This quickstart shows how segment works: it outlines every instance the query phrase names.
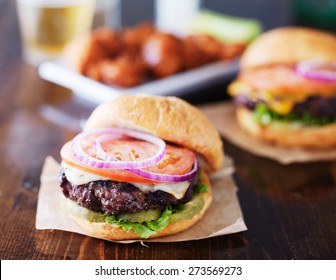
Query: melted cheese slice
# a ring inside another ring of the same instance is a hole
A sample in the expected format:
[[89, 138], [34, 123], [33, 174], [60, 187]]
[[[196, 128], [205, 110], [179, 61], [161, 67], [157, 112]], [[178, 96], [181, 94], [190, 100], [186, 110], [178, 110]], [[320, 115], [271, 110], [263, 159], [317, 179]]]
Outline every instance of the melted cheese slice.
[[[189, 180], [184, 182], [172, 183], [147, 184], [130, 183], [140, 189], [141, 191], [146, 193], [153, 192], [160, 190], [168, 193], [172, 195], [177, 199], [182, 199], [190, 184]], [[62, 166], [66, 177], [69, 182], [74, 185], [80, 185], [85, 184], [92, 181], [103, 180], [111, 180], [111, 179], [104, 177], [88, 173], [74, 168], [62, 162]]]
[[231, 96], [243, 95], [248, 96], [249, 99], [253, 101], [257, 101], [261, 100], [266, 102], [268, 107], [277, 113], [283, 115], [290, 113], [295, 105], [295, 104], [300, 103], [310, 96], [310, 94], [301, 92], [303, 93], [297, 92], [299, 93], [283, 96], [277, 95], [269, 91], [262, 90], [258, 91], [255, 90], [244, 83], [240, 81], [235, 81], [229, 86], [228, 91]]

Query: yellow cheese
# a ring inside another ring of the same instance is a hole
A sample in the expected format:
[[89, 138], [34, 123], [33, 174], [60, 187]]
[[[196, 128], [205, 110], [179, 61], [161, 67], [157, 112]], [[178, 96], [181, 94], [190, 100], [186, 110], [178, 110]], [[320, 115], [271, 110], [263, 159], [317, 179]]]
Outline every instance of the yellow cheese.
[[146, 184], [132, 183], [132, 184], [137, 187], [142, 191], [146, 193], [150, 192], [154, 192], [160, 190], [168, 193], [172, 195], [177, 199], [182, 199], [190, 184], [189, 180], [184, 182], [172, 183], [148, 184]]
[[[149, 184], [131, 183], [138, 188], [143, 192], [147, 193], [152, 192], [159, 190], [169, 193], [177, 199], [182, 199], [190, 184], [189, 180], [184, 182], [172, 183]], [[111, 180], [111, 179], [104, 177], [88, 173], [74, 168], [62, 162], [62, 166], [66, 177], [69, 182], [74, 185], [78, 185], [85, 184], [92, 181], [101, 180]]]
[[279, 114], [284, 115], [288, 114], [293, 108], [296, 104], [302, 102], [312, 94], [306, 93], [302, 93], [304, 92], [283, 96], [277, 95], [269, 91], [257, 91], [240, 81], [234, 81], [228, 88], [228, 93], [232, 96], [244, 95], [248, 97], [251, 101], [264, 101], [270, 109], [274, 111]]

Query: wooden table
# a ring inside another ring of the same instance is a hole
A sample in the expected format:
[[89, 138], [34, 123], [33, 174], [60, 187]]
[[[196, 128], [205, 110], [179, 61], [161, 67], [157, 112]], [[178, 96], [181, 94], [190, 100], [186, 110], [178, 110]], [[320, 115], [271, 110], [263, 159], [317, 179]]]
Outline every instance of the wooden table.
[[[74, 98], [67, 90], [43, 81], [38, 77], [36, 69], [23, 63], [20, 58], [20, 48], [19, 35], [14, 10], [13, 1], [0, 1], [0, 155], [0, 202], [0, 259], [7, 259], [336, 259], [336, 162], [324, 162], [283, 166], [272, 161], [251, 155], [228, 143], [225, 144], [226, 153], [234, 158], [236, 170], [234, 176], [239, 188], [238, 194], [248, 231], [240, 233], [203, 240], [178, 243], [151, 243], [148, 248], [138, 243], [127, 245], [113, 243], [62, 231], [39, 231], [35, 229], [35, 217], [41, 170], [45, 156], [50, 155], [60, 160], [59, 151], [62, 145], [79, 131], [81, 121], [87, 117], [93, 109], [93, 105]], [[193, 102], [212, 101], [225, 93], [224, 84], [198, 93]]]

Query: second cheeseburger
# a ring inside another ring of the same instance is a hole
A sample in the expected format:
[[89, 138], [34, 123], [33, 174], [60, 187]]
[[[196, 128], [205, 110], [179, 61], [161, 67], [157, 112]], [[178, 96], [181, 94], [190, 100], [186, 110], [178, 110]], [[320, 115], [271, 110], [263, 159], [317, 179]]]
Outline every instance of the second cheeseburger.
[[83, 132], [64, 145], [61, 151], [62, 163], [60, 182], [64, 197], [64, 207], [79, 224], [94, 236], [112, 240], [120, 240], [150, 238], [174, 234], [190, 227], [202, 218], [212, 201], [211, 184], [206, 173], [220, 168], [223, 161], [223, 146], [217, 131], [201, 111], [181, 99], [173, 97], [158, 97], [143, 95], [132, 96], [124, 95], [97, 107], [87, 121]]
[[295, 27], [283, 27], [266, 32], [249, 45], [241, 60], [241, 67], [239, 76], [229, 87], [229, 92], [235, 99], [237, 106], [236, 112], [238, 124], [250, 134], [261, 140], [288, 147], [315, 148], [330, 148], [336, 146], [336, 35], [309, 28]]

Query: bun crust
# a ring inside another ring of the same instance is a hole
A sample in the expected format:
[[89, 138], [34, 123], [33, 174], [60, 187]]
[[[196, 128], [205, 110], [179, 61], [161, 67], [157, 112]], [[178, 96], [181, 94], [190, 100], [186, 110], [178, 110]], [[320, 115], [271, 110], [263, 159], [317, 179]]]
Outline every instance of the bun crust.
[[175, 97], [152, 96], [146, 95], [124, 95], [102, 104], [95, 109], [87, 121], [84, 130], [88, 130], [96, 128], [110, 127], [115, 126], [138, 130], [153, 134], [165, 140], [179, 145], [197, 152], [205, 158], [210, 166], [211, 170], [216, 170], [221, 167], [223, 160], [223, 145], [218, 132], [205, 115], [200, 110], [179, 98]]
[[291, 147], [311, 148], [316, 149], [325, 149], [333, 147], [336, 147], [336, 125], [334, 124], [326, 125], [322, 127], [311, 127], [296, 129], [288, 126], [277, 124], [272, 124], [267, 126], [263, 126], [256, 122], [254, 119], [251, 111], [243, 107], [238, 107], [236, 110], [236, 115], [238, 123], [245, 131], [260, 140], [272, 143], [280, 146]]
[[310, 59], [320, 59], [332, 63], [336, 63], [336, 36], [332, 34], [310, 28], [296, 27], [280, 27], [267, 32], [260, 36], [247, 47], [241, 59], [241, 69], [254, 68], [267, 65], [278, 64], [295, 64], [300, 61]]
[[[72, 218], [83, 228], [92, 235], [96, 237], [103, 238], [109, 240], [119, 241], [126, 240], [136, 240], [140, 238], [132, 229], [130, 232], [126, 232], [121, 228], [108, 223], [103, 223], [91, 222], [83, 218], [76, 217], [71, 215]], [[166, 228], [159, 232], [151, 236], [147, 239], [151, 239], [161, 237], [178, 233], [183, 231], [189, 228], [199, 221], [203, 216], [210, 205], [212, 201], [211, 185], [208, 176], [202, 171], [202, 180], [208, 187], [209, 191], [205, 193], [202, 193], [205, 202], [204, 206], [201, 211], [190, 219], [180, 221], [176, 223], [169, 224]]]

